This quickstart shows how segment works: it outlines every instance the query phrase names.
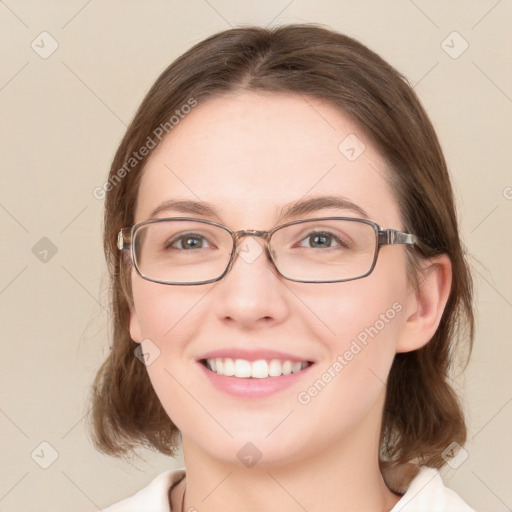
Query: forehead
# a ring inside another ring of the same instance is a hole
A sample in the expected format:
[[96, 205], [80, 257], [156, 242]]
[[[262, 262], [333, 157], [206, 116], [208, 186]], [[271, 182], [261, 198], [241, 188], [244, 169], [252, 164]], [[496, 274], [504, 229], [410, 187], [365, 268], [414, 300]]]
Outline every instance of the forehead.
[[397, 224], [400, 220], [397, 203], [385, 178], [388, 173], [385, 163], [365, 134], [350, 118], [328, 104], [317, 99], [296, 95], [244, 93], [216, 97], [197, 105], [163, 140], [153, 151], [146, 164], [139, 189], [136, 216], [136, 222], [149, 218], [159, 205], [170, 200], [204, 201], [215, 208], [220, 218], [234, 228], [253, 226], [260, 228], [271, 226], [284, 206], [304, 198], [326, 196], [343, 196], [364, 209], [372, 219], [384, 225]]

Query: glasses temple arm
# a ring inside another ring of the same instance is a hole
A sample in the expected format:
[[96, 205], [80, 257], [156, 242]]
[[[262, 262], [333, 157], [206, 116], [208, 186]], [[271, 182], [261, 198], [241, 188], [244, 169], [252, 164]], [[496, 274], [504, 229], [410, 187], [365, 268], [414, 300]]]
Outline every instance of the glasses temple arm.
[[119, 232], [117, 236], [117, 246], [118, 250], [122, 251], [123, 250], [127, 250], [130, 248], [132, 240], [131, 239], [131, 229], [129, 228], [124, 228], [119, 231]]
[[386, 230], [379, 230], [378, 235], [378, 239], [379, 245], [393, 245], [400, 244], [415, 245], [419, 242], [415, 235], [392, 229], [388, 229]]

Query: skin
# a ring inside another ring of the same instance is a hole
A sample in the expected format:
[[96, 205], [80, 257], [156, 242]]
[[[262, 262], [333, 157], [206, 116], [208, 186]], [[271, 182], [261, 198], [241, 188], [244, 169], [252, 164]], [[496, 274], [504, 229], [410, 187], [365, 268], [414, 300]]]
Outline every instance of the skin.
[[[332, 284], [307, 284], [288, 281], [277, 275], [264, 254], [250, 264], [238, 257], [230, 273], [217, 283], [197, 286], [167, 286], [146, 281], [132, 272], [133, 303], [130, 328], [134, 341], [151, 340], [162, 352], [147, 369], [162, 406], [181, 431], [187, 473], [185, 510], [218, 511], [300, 511], [389, 511], [400, 498], [387, 488], [378, 468], [379, 437], [387, 376], [395, 353], [415, 350], [429, 341], [437, 327], [449, 293], [451, 275], [450, 262], [445, 256], [429, 262], [430, 270], [417, 289], [407, 280], [405, 246], [382, 247], [374, 273], [364, 279]], [[205, 200], [216, 208], [217, 217], [205, 217], [235, 229], [270, 229], [275, 226], [280, 208], [303, 197], [341, 194], [367, 211], [369, 218], [385, 228], [403, 229], [398, 203], [386, 180], [386, 164], [359, 127], [332, 106], [318, 100], [291, 95], [243, 93], [216, 98], [198, 105], [154, 150], [146, 166], [139, 191], [135, 222], [149, 219], [154, 209], [169, 199]], [[205, 352], [226, 347], [276, 349], [316, 362], [300, 383], [269, 397], [252, 400], [233, 397], [215, 389], [198, 369], [197, 357]], [[307, 405], [296, 398], [344, 353], [363, 329], [374, 324], [395, 303], [403, 308]], [[351, 163], [337, 148], [348, 134], [355, 134], [367, 147], [361, 156]], [[253, 443], [263, 456], [251, 469], [242, 465], [236, 454], [247, 442]], [[361, 216], [339, 208], [316, 211], [305, 216]], [[188, 216], [180, 212], [164, 211], [157, 217]], [[177, 511], [177, 491], [170, 496]]]

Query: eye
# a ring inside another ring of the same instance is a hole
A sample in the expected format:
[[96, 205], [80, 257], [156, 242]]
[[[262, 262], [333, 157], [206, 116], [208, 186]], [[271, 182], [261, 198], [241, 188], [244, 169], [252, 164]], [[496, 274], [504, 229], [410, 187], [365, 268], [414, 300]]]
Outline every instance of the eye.
[[211, 245], [205, 237], [199, 234], [191, 233], [185, 233], [174, 237], [174, 238], [165, 244], [166, 249], [172, 248], [182, 250], [194, 250], [208, 248], [212, 247]]
[[312, 232], [306, 237], [301, 240], [298, 245], [301, 247], [306, 247], [318, 249], [337, 247], [347, 247], [347, 244], [345, 243], [338, 237], [332, 233], [324, 231], [320, 232]]

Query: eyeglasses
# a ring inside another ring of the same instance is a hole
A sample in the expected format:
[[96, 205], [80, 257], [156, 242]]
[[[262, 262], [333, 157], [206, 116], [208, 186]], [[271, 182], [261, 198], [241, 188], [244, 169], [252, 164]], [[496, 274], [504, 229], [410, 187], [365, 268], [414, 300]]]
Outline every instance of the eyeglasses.
[[363, 278], [369, 275], [375, 267], [379, 251], [383, 245], [416, 244], [418, 240], [414, 235], [392, 229], [384, 230], [372, 221], [358, 218], [332, 217], [297, 220], [275, 227], [269, 231], [249, 230], [233, 231], [228, 227], [213, 221], [182, 217], [152, 219], [137, 223], [133, 227], [120, 230], [117, 241], [118, 250], [129, 250], [135, 269], [142, 278], [153, 282], [170, 285], [195, 285], [211, 283], [220, 280], [230, 271], [238, 253], [248, 264], [264, 252], [260, 244], [254, 243], [250, 252], [248, 243], [242, 247], [241, 241], [246, 237], [262, 238], [266, 241], [267, 256], [281, 276], [292, 281], [307, 283], [330, 283], [348, 281]]

